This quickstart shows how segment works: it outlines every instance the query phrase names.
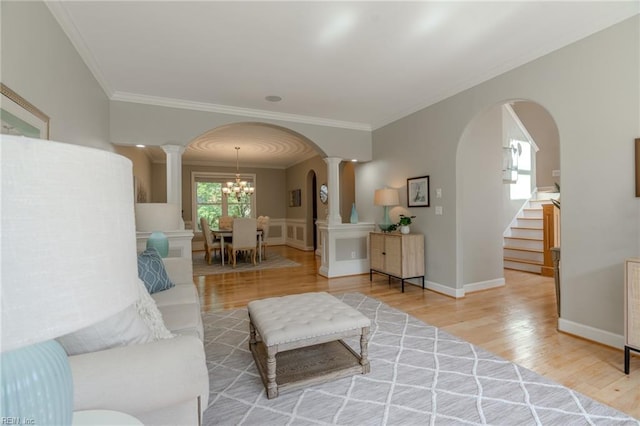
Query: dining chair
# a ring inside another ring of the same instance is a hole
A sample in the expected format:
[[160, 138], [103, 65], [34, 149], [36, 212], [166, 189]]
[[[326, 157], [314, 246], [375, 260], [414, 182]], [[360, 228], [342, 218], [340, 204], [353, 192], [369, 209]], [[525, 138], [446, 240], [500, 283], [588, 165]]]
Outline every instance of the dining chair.
[[256, 244], [257, 220], [252, 218], [237, 218], [233, 220], [232, 231], [232, 242], [225, 244], [228, 258], [230, 259], [234, 269], [236, 266], [238, 252], [246, 251], [250, 253], [252, 262], [256, 266], [256, 255], [257, 249]]
[[266, 255], [267, 239], [269, 234], [270, 220], [270, 216], [259, 216], [257, 220], [257, 227], [262, 230], [262, 259], [266, 259]]
[[215, 240], [211, 231], [207, 220], [204, 216], [200, 218], [200, 223], [204, 239], [205, 255], [205, 260], [207, 260], [208, 264], [212, 263], [212, 255], [215, 251], [222, 253], [221, 251], [222, 249], [220, 241]]
[[232, 229], [233, 221], [234, 223], [234, 218], [230, 216], [221, 216], [219, 219], [219, 229]]

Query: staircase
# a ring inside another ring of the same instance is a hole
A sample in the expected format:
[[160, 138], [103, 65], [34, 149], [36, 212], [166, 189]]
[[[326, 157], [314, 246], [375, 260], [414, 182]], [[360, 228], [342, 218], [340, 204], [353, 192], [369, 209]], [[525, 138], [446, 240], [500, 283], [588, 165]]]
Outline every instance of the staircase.
[[540, 193], [538, 198], [529, 200], [527, 205], [520, 212], [504, 235], [504, 268], [534, 273], [541, 274], [544, 263], [544, 245], [543, 222], [543, 204], [551, 204], [550, 198], [554, 198], [559, 194], [545, 193]]

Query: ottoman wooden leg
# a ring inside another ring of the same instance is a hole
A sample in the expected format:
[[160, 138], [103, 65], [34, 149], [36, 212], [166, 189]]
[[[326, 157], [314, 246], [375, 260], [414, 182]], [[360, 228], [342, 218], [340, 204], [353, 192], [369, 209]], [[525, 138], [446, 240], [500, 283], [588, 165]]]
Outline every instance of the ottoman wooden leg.
[[360, 364], [362, 365], [363, 373], [364, 374], [370, 373], [370, 363], [368, 359], [368, 341], [369, 327], [363, 327], [361, 332], [360, 345], [360, 349], [361, 355]]
[[267, 368], [267, 395], [268, 399], [272, 399], [278, 397], [278, 389], [276, 381], [276, 362], [277, 346], [271, 346], [267, 348], [267, 362], [266, 360]]
[[250, 348], [253, 344], [254, 346], [257, 342], [256, 337], [256, 331], [255, 327], [252, 322], [250, 317], [250, 342], [249, 340]]

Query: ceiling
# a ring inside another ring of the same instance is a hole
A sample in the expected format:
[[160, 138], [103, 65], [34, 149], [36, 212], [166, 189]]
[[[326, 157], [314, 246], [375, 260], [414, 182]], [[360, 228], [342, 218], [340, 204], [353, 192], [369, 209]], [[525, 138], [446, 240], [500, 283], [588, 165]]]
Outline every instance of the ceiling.
[[[639, 13], [640, 2], [547, 1], [519, 2], [442, 1], [402, 2], [359, 1], [355, 2], [189, 1], [54, 1], [46, 3], [111, 99], [229, 113], [257, 118], [273, 118], [363, 130], [372, 130]], [[184, 152], [189, 161], [235, 161], [235, 146], [241, 143], [241, 163], [247, 156], [253, 164], [284, 168], [311, 154], [300, 147], [301, 141], [273, 130], [262, 133], [236, 126], [212, 135]], [[278, 103], [265, 100], [269, 95], [283, 98]]]

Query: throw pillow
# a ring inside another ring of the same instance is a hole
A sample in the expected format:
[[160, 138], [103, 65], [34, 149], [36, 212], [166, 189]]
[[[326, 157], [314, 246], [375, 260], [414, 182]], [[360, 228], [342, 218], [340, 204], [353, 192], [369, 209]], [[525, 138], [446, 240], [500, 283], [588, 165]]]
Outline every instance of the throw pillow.
[[175, 286], [175, 285], [169, 278], [167, 274], [161, 257], [155, 248], [149, 248], [138, 255], [138, 276], [144, 283], [149, 293], [152, 294], [156, 292], [166, 290]]
[[98, 351], [124, 345], [146, 343], [154, 340], [151, 331], [137, 312], [136, 306], [132, 305], [120, 312], [100, 322], [72, 333], [57, 338], [58, 342], [62, 345], [68, 355], [72, 355]]
[[157, 306], [154, 299], [150, 295], [143, 281], [138, 279], [139, 300], [136, 303], [137, 312], [151, 331], [154, 340], [165, 339], [175, 337], [166, 327], [163, 320], [162, 315]]

